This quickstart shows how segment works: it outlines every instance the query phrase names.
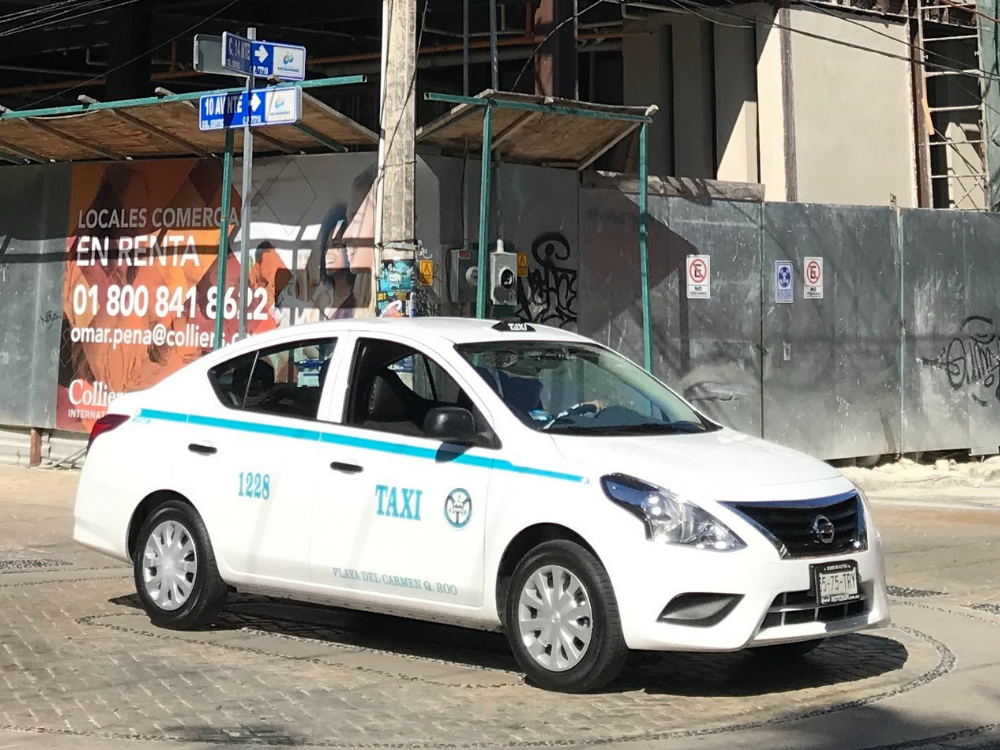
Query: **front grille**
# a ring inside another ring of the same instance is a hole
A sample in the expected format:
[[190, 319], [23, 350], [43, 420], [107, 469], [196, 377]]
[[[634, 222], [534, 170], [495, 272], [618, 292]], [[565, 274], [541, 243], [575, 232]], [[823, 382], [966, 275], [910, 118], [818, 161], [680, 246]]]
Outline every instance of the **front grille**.
[[[727, 504], [747, 518], [769, 537], [784, 557], [794, 558], [833, 555], [858, 551], [866, 548], [867, 544], [863, 513], [858, 495], [852, 494], [847, 497], [840, 496], [826, 501], [809, 501], [798, 503], [749, 503]], [[827, 518], [834, 526], [833, 540], [825, 544], [816, 530], [817, 518]]]
[[819, 606], [815, 595], [807, 591], [789, 592], [778, 595], [774, 600], [765, 617], [761, 626], [761, 630], [789, 625], [817, 622], [831, 623], [864, 615], [868, 612], [868, 602], [866, 592], [862, 589], [862, 599], [852, 602]]

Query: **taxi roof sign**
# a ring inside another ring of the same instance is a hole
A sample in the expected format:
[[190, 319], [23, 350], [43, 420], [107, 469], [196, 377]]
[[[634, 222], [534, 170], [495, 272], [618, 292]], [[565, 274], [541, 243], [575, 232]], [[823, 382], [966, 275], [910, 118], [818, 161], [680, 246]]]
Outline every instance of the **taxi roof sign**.
[[529, 322], [517, 319], [502, 320], [491, 327], [494, 330], [512, 332], [534, 332], [535, 328], [529, 324]]

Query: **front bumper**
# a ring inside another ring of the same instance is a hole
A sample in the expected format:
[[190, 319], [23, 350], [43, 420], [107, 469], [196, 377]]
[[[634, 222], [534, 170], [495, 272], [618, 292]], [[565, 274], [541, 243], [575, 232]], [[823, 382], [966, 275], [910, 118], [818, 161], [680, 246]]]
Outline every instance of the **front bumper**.
[[[888, 625], [890, 621], [881, 548], [873, 531], [869, 550], [836, 556], [779, 560], [771, 547], [759, 545], [729, 553], [716, 553], [645, 543], [632, 548], [630, 563], [609, 566], [628, 647], [638, 650], [735, 651], [750, 647], [822, 638]], [[810, 603], [807, 593], [811, 587], [811, 565], [839, 561], [856, 560], [863, 599], [861, 604], [818, 607]], [[705, 625], [665, 622], [658, 620], [666, 605], [677, 596], [689, 593], [731, 594], [741, 598], [720, 621]]]

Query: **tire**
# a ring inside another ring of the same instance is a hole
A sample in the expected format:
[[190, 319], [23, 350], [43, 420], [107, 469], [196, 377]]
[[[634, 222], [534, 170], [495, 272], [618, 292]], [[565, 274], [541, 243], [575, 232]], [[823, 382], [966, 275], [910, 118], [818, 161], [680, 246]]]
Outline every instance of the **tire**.
[[[207, 626], [216, 618], [226, 599], [228, 586], [220, 577], [208, 534], [200, 515], [188, 504], [179, 500], [168, 500], [155, 508], [141, 527], [133, 557], [134, 582], [142, 605], [155, 626], [177, 630], [194, 630]], [[161, 565], [150, 565], [159, 550]]]
[[776, 660], [793, 660], [805, 657], [819, 647], [823, 643], [823, 639], [816, 639], [807, 641], [778, 644], [767, 646], [758, 647], [750, 650], [755, 655], [764, 658]]
[[[600, 562], [584, 547], [566, 540], [544, 542], [530, 551], [519, 563], [512, 576], [505, 605], [505, 629], [516, 659], [530, 681], [541, 688], [564, 693], [583, 693], [599, 690], [616, 678], [622, 669], [628, 654], [612, 584]], [[545, 595], [560, 595], [556, 602]]]

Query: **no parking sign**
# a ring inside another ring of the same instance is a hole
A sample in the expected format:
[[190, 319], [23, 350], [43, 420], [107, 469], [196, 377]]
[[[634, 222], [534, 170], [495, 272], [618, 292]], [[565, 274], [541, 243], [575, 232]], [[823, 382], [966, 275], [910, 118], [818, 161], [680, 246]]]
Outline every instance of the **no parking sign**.
[[686, 286], [688, 299], [710, 299], [710, 294], [711, 272], [710, 255], [687, 255], [687, 263]]
[[804, 290], [803, 295], [805, 299], [823, 299], [824, 293], [824, 287], [823, 280], [824, 276], [823, 257], [806, 257], [804, 260]]

